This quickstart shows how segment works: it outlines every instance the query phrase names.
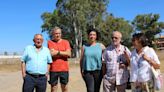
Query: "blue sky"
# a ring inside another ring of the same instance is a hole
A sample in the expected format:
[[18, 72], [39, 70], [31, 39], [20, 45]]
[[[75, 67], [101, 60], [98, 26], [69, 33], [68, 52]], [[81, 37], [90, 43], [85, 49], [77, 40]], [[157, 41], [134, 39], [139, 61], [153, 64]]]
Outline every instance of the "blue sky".
[[[1, 0], [0, 7], [0, 46], [0, 53], [4, 52], [5, 51], [12, 52], [16, 51], [17, 52], [22, 52], [25, 46], [28, 45], [33, 44], [33, 41], [32, 41], [34, 34], [39, 33], [41, 33], [41, 26], [43, 23], [42, 19], [41, 18], [41, 14], [44, 12], [53, 12], [53, 11], [55, 7], [55, 0]], [[45, 39], [46, 39], [47, 36], [45, 36]], [[45, 41], [44, 45], [47, 42]], [[45, 32], [44, 35], [46, 34]]]
[[[55, 8], [55, 4], [56, 0], [1, 0], [0, 7], [0, 53], [3, 53], [4, 51], [13, 52], [22, 52], [25, 46], [32, 44], [33, 44], [32, 40], [35, 33], [41, 33], [41, 26], [43, 22], [41, 18], [41, 14], [44, 12], [52, 12]], [[158, 21], [163, 21], [164, 23], [164, 14], [163, 10], [164, 2], [163, 0], [110, 0], [110, 4], [108, 6], [108, 12], [112, 13], [117, 17], [122, 17], [130, 21], [134, 19], [136, 15], [141, 14], [153, 13], [157, 13], [160, 14], [160, 20]], [[46, 39], [48, 39], [46, 33], [43, 33], [45, 40], [44, 44], [46, 47]]]

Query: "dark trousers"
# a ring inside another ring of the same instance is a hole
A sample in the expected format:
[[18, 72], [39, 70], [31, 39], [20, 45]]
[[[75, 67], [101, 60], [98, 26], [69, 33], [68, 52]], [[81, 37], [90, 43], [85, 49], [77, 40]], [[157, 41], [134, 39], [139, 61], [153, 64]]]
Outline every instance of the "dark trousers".
[[47, 77], [45, 76], [38, 77], [34, 77], [30, 75], [27, 74], [24, 79], [23, 87], [22, 92], [34, 92], [34, 89], [36, 89], [35, 92], [46, 92], [47, 81]]
[[84, 75], [83, 78], [85, 82], [87, 88], [87, 92], [99, 92], [100, 91], [100, 87], [102, 79], [102, 74], [101, 70], [96, 70], [94, 71], [84, 71]]

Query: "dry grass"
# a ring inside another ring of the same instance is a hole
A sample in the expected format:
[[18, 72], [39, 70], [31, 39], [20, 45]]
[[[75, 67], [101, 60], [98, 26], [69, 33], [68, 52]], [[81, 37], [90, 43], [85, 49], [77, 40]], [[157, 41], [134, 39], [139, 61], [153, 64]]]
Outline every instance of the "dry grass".
[[[20, 60], [18, 59], [13, 60], [15, 59], [10, 60], [12, 59], [7, 59], [6, 61], [7, 63], [0, 64], [0, 71], [5, 71], [10, 72], [19, 71], [21, 69], [20, 64]], [[156, 53], [157, 53], [161, 63], [160, 66], [161, 72], [163, 72], [164, 74], [164, 51], [156, 51]], [[69, 63], [71, 68], [75, 67], [79, 67], [79, 60], [77, 59], [69, 59], [70, 62]], [[1, 59], [0, 61], [2, 61]], [[12, 64], [11, 62], [12, 60]]]
[[21, 68], [20, 64], [0, 64], [0, 71], [9, 72], [13, 72], [21, 70]]
[[[21, 64], [20, 59], [0, 59], [0, 63], [1, 61], [0, 66], [0, 71], [9, 72], [13, 72], [22, 70], [21, 69]], [[70, 63], [69, 61], [69, 64], [71, 68], [78, 67], [79, 66], [78, 59], [69, 59]]]
[[16, 59], [10, 58], [12, 59], [0, 59], [1, 64], [0, 65], [0, 71], [11, 72], [19, 71], [21, 69], [20, 64], [20, 59]]

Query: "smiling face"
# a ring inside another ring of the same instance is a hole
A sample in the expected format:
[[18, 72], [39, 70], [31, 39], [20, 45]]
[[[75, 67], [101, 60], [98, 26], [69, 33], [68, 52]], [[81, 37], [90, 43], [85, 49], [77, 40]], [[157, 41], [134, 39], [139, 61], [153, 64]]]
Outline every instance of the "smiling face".
[[114, 46], [117, 46], [121, 44], [121, 42], [122, 34], [120, 32], [116, 31], [114, 33], [113, 31], [112, 38], [112, 42]]
[[89, 41], [91, 42], [95, 42], [97, 38], [97, 35], [95, 31], [91, 31], [89, 34]]
[[41, 34], [37, 34], [35, 35], [33, 40], [36, 47], [37, 48], [41, 48], [42, 47], [43, 39], [42, 35]]
[[146, 36], [142, 33], [135, 33], [134, 35], [133, 33], [132, 43], [134, 47], [134, 48], [138, 49], [138, 50], [143, 48], [144, 47], [148, 45], [148, 40]]

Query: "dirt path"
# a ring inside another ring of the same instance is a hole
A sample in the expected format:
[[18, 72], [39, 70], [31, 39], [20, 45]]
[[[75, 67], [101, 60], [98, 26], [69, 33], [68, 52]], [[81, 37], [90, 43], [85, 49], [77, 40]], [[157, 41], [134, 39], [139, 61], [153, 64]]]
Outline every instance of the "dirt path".
[[19, 71], [17, 72], [12, 72], [8, 73], [4, 72], [0, 72], [0, 92], [21, 92], [21, 90], [22, 84], [21, 86], [22, 82], [22, 79], [20, 74], [22, 73]]
[[[20, 71], [14, 72], [8, 72], [0, 71], [0, 92], [21, 92], [23, 80], [22, 81], [21, 73]], [[69, 88], [69, 92], [85, 92], [85, 86], [83, 81], [79, 73], [79, 69], [75, 66], [73, 66], [70, 70]], [[50, 92], [50, 86], [48, 83], [47, 88], [47, 92]], [[59, 85], [58, 89], [59, 91], [57, 92], [61, 92], [60, 89], [60, 85]]]
[[[21, 73], [20, 71], [12, 72], [8, 72], [0, 71], [0, 92], [21, 92], [22, 86], [22, 82]], [[86, 90], [84, 82], [81, 77], [79, 72], [79, 68], [75, 66], [72, 66], [70, 69], [70, 77], [69, 88], [69, 92], [86, 92]], [[50, 92], [50, 85], [47, 85], [47, 92]], [[164, 90], [160, 90], [162, 91], [158, 91], [160, 92], [164, 92]], [[61, 92], [60, 89], [58, 89], [59, 91], [57, 92]], [[101, 87], [101, 92], [102, 92], [102, 88]], [[130, 90], [126, 91], [129, 92], [130, 92]]]

